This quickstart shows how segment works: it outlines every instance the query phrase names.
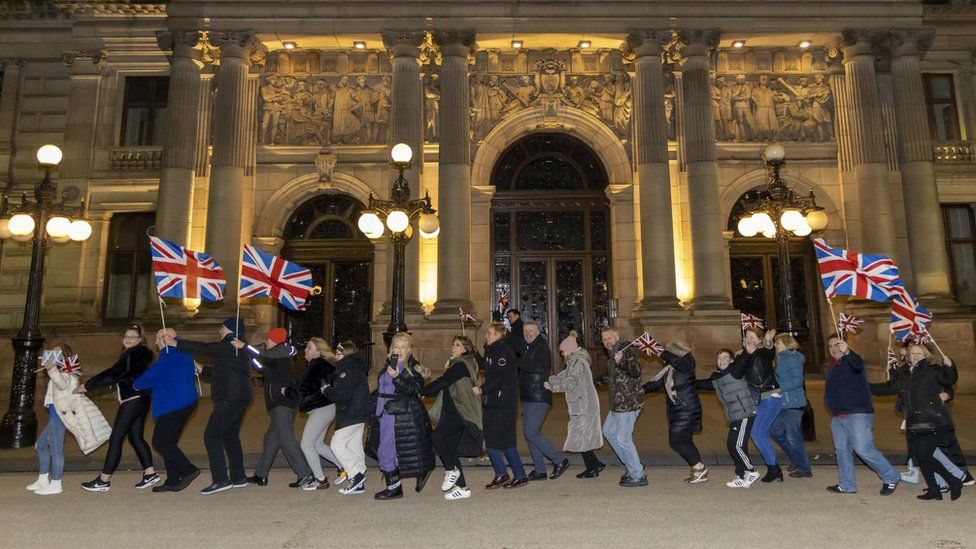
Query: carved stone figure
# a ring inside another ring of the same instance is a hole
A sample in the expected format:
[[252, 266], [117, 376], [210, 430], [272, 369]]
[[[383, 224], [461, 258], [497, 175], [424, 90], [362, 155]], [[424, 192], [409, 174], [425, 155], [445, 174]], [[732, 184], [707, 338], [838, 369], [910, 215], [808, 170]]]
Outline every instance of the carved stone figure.
[[526, 108], [532, 105], [534, 99], [537, 93], [537, 89], [531, 78], [527, 75], [522, 75], [516, 83], [512, 83], [508, 81], [503, 82], [502, 85], [512, 96], [504, 105], [501, 112], [502, 116], [506, 115], [512, 112]]
[[740, 74], [736, 76], [736, 82], [732, 86], [730, 91], [735, 122], [735, 139], [738, 143], [753, 140], [754, 122], [752, 114], [752, 87], [746, 80], [745, 75]]
[[349, 85], [348, 76], [342, 76], [339, 81], [335, 93], [333, 117], [333, 139], [338, 143], [344, 144], [355, 143], [358, 139], [361, 122], [353, 111], [358, 105], [355, 89]]
[[367, 84], [367, 79], [364, 75], [356, 78], [355, 99], [356, 104], [352, 112], [360, 119], [360, 124], [357, 142], [361, 144], [365, 144], [370, 142], [372, 138], [375, 122], [375, 112], [373, 98], [373, 90]]
[[759, 78], [758, 85], [752, 89], [752, 101], [755, 106], [755, 120], [756, 140], [761, 141], [770, 141], [776, 138], [779, 129], [779, 125], [776, 114], [774, 98], [775, 94], [769, 86], [768, 76], [762, 74]]
[[730, 89], [726, 84], [726, 80], [724, 76], [717, 76], [714, 81], [711, 92], [716, 139], [721, 141], [731, 139], [733, 136], [734, 118], [732, 110], [732, 102]]
[[629, 128], [631, 109], [631, 88], [630, 83], [624, 74], [617, 75], [614, 91], [614, 96], [613, 127], [618, 135], [627, 135]]
[[382, 76], [380, 83], [373, 90], [373, 97], [375, 117], [371, 139], [371, 143], [384, 143], [388, 140], [389, 124], [389, 112], [392, 101], [392, 84], [390, 76]]
[[265, 85], [261, 87], [260, 91], [263, 104], [263, 115], [261, 125], [260, 142], [270, 144], [275, 144], [278, 137], [278, 127], [282, 113], [285, 107], [285, 101], [286, 97], [282, 88], [278, 77], [272, 75], [267, 78]]
[[317, 136], [317, 140], [320, 145], [327, 145], [331, 143], [332, 137], [334, 94], [327, 82], [324, 80], [318, 80], [315, 85], [315, 89], [313, 93], [313, 113], [309, 130], [310, 135]]
[[831, 90], [823, 74], [817, 74], [814, 78], [814, 84], [809, 87], [807, 95], [811, 102], [811, 107], [814, 118], [818, 123], [818, 137], [820, 141], [828, 141], [833, 139], [833, 127], [830, 104], [832, 100]]
[[439, 74], [433, 73], [427, 77], [424, 88], [424, 105], [425, 127], [425, 140], [428, 142], [436, 142], [438, 139], [438, 123], [440, 95], [439, 84]]
[[286, 139], [289, 144], [306, 144], [309, 140], [309, 123], [311, 119], [312, 95], [308, 88], [307, 80], [299, 80], [288, 103], [286, 127]]
[[612, 122], [614, 118], [614, 94], [615, 86], [614, 75], [610, 74], [605, 74], [603, 83], [599, 97], [599, 107], [600, 117], [609, 122]]

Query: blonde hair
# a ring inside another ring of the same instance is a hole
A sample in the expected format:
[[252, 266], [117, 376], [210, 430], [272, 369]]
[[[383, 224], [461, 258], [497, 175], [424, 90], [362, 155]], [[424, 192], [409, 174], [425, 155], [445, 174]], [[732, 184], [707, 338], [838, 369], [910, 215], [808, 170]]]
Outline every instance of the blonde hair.
[[690, 346], [686, 342], [679, 340], [675, 340], [667, 343], [665, 349], [669, 352], [680, 357], [688, 354], [691, 350]]
[[413, 355], [412, 350], [412, 337], [409, 333], [401, 332], [396, 334], [392, 337], [386, 358], [391, 358], [393, 349], [398, 343], [403, 343], [408, 347], [409, 351], [406, 357], [403, 357], [406, 365], [409, 358]]
[[760, 341], [764, 340], [765, 334], [760, 328], [754, 327], [750, 327], [745, 330], [745, 333], [751, 333], [757, 336]]
[[489, 330], [504, 338], [508, 334], [508, 330], [503, 323], [499, 322], [491, 322], [487, 327], [486, 331]]
[[932, 355], [930, 351], [927, 346], [921, 343], [912, 343], [908, 348], [908, 353], [913, 348], [917, 347], [921, 349], [924, 355], [925, 359], [930, 359]]
[[319, 337], [311, 337], [308, 341], [319, 353], [323, 357], [332, 352], [332, 348], [330, 344], [324, 339]]
[[796, 340], [791, 334], [787, 333], [781, 333], [776, 335], [774, 339], [774, 343], [777, 342], [781, 343], [787, 350], [798, 350], [800, 347], [799, 343]]

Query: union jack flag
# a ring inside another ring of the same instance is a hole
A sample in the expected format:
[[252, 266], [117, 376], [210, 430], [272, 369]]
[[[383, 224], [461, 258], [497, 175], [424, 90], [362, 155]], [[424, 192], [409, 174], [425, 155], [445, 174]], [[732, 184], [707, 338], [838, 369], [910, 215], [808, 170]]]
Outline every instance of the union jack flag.
[[189, 250], [171, 241], [152, 236], [150, 240], [150, 248], [152, 259], [152, 264], [158, 295], [162, 297], [198, 299], [210, 302], [223, 300], [226, 283], [226, 279], [222, 269], [211, 257], [204, 253]]
[[848, 315], [842, 312], [839, 316], [838, 328], [841, 333], [845, 332], [854, 333], [860, 328], [864, 321], [852, 315]]
[[892, 307], [890, 319], [890, 329], [898, 341], [903, 341], [910, 336], [921, 336], [927, 332], [927, 327], [933, 319], [933, 315], [923, 307], [909, 291], [903, 291], [896, 294], [892, 302]]
[[478, 320], [474, 316], [463, 311], [464, 310], [459, 306], [459, 319], [462, 324], [466, 322], [475, 322]]
[[269, 297], [277, 300], [288, 309], [296, 311], [304, 310], [306, 300], [312, 288], [312, 275], [309, 269], [264, 252], [250, 245], [245, 245], [243, 251], [239, 298]]
[[497, 309], [500, 313], [504, 313], [506, 308], [509, 301], [509, 292], [505, 291], [499, 295], [497, 305]]
[[884, 302], [903, 290], [898, 268], [892, 260], [884, 256], [854, 253], [845, 250], [832, 248], [822, 239], [814, 239], [814, 244], [825, 294], [829, 300], [838, 295], [854, 296], [875, 301]]
[[893, 369], [898, 367], [899, 360], [897, 354], [891, 346], [888, 346], [887, 353], [887, 365], [889, 369]]
[[643, 352], [649, 356], [658, 356], [665, 350], [649, 333], [645, 332], [639, 337], [635, 341], [641, 352]]
[[56, 363], [57, 368], [63, 373], [71, 375], [82, 376], [80, 360], [77, 354], [70, 357], [66, 357], [59, 359]]
[[764, 321], [760, 317], [750, 314], [744, 314], [740, 313], [740, 317], [743, 330], [750, 328], [757, 328], [761, 329], [764, 328]]

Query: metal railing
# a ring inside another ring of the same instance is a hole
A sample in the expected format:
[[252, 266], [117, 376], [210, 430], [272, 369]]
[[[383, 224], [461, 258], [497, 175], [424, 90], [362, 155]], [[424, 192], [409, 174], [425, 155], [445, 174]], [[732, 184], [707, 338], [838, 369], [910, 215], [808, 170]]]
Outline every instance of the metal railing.
[[976, 162], [976, 143], [969, 141], [949, 141], [933, 144], [933, 150], [935, 161], [941, 163], [945, 163]]
[[133, 148], [131, 149], [120, 149], [112, 150], [109, 154], [109, 165], [111, 170], [136, 170], [159, 169], [161, 165], [162, 152], [161, 148]]

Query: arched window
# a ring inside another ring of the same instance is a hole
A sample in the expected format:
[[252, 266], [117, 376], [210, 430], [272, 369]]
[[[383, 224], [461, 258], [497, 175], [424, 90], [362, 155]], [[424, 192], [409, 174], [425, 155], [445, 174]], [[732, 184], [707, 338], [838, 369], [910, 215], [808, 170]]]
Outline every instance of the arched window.
[[283, 238], [290, 240], [352, 240], [365, 239], [364, 235], [359, 231], [356, 224], [363, 205], [355, 199], [349, 196], [341, 194], [324, 194], [310, 200], [301, 205], [291, 217], [285, 227]]
[[575, 137], [562, 133], [540, 133], [530, 135], [512, 144], [502, 153], [493, 171], [491, 181], [498, 191], [597, 191], [605, 189], [609, 181], [605, 169], [596, 154], [587, 144]]

